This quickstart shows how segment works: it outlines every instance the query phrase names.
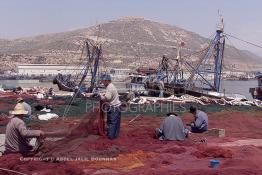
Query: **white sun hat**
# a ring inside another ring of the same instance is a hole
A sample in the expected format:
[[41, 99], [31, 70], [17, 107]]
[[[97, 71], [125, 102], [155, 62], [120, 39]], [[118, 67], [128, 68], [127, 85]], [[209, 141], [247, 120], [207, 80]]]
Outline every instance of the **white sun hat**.
[[28, 114], [28, 111], [26, 111], [23, 105], [23, 104], [18, 103], [15, 107], [13, 111], [10, 111], [10, 114], [15, 115], [23, 115]]

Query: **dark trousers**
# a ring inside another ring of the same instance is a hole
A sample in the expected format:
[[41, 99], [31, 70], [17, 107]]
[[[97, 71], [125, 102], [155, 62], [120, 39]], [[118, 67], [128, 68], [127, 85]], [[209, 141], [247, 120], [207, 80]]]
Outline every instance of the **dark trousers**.
[[109, 107], [107, 113], [107, 135], [109, 139], [116, 139], [118, 137], [120, 130], [121, 114], [121, 112], [120, 107]]
[[161, 129], [157, 128], [155, 130], [155, 138], [161, 140], [165, 140], [164, 134], [163, 133]]
[[202, 133], [206, 131], [207, 131], [207, 127], [199, 128], [195, 126], [191, 126], [191, 132], [196, 133]]

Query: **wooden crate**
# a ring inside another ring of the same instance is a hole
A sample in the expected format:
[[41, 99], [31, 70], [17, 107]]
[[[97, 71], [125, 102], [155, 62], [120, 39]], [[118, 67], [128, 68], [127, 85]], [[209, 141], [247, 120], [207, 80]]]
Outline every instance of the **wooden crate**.
[[221, 137], [225, 137], [225, 129], [213, 128], [212, 128], [208, 130], [207, 134], [210, 136]]

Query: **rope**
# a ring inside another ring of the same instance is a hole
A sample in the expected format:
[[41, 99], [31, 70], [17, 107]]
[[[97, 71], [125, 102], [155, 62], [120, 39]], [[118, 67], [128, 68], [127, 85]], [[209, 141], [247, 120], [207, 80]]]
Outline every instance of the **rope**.
[[[241, 51], [237, 49], [233, 43], [229, 38], [227, 35], [226, 38], [227, 38], [229, 42], [233, 47], [237, 53], [239, 57], [240, 57], [244, 56], [239, 52]], [[248, 68], [251, 69], [252, 69], [248, 63], [249, 62], [246, 63]]]
[[[101, 54], [100, 56], [101, 51], [102, 53], [101, 48], [97, 43], [88, 42], [87, 44], [90, 44], [91, 48], [86, 48], [89, 49], [91, 49], [90, 54], [88, 50], [87, 49], [88, 54], [88, 60], [84, 68], [85, 68], [84, 72], [85, 71], [83, 76], [87, 76], [87, 74], [90, 70], [92, 75], [93, 73], [93, 67], [92, 67], [96, 59], [100, 58]], [[72, 104], [75, 99], [78, 95], [80, 91], [80, 89], [84, 81], [84, 78], [86, 77], [82, 77], [81, 81], [77, 85], [78, 87], [77, 92], [75, 92], [73, 96], [70, 101], [70, 102], [67, 106], [64, 111], [63, 118], [64, 118], [69, 111]], [[87, 41], [89, 41], [88, 39]], [[91, 80], [92, 82], [92, 79]]]
[[[82, 51], [81, 47], [82, 49], [82, 44], [80, 44], [75, 52], [76, 54], [71, 60], [75, 60], [76, 58], [77, 56], [78, 58], [78, 54], [76, 53], [78, 53], [81, 48]], [[66, 65], [66, 71], [65, 69], [64, 73], [69, 73], [70, 71], [68, 69], [69, 66], [71, 66], [71, 64], [67, 64], [69, 65]], [[77, 71], [78, 70], [75, 70], [70, 73], [73, 73]], [[83, 56], [80, 56], [80, 60], [81, 58]], [[68, 46], [67, 48], [69, 48]], [[79, 66], [78, 64], [77, 66]]]
[[63, 119], [64, 119], [64, 118], [69, 111], [71, 106], [73, 102], [77, 96], [78, 92], [79, 94], [80, 87], [75, 94], [74, 92], [74, 94], [71, 98], [70, 102], [65, 109], [64, 112], [63, 117], [62, 115]]
[[16, 171], [3, 168], [0, 168], [0, 170], [14, 173], [22, 175], [29, 175], [21, 172]]
[[[81, 44], [78, 46], [78, 48], [76, 52], [77, 54], [79, 50], [80, 51], [81, 48], [80, 59], [82, 59], [85, 48], [85, 44]], [[71, 108], [67, 106], [65, 110], [63, 116], [64, 117], [69, 110], [70, 109], [66, 109], [69, 108]], [[74, 70], [70, 73], [73, 75], [73, 77], [75, 73], [76, 74], [77, 71], [80, 71], [78, 70]], [[75, 76], [75, 77], [76, 78], [72, 77], [73, 80], [73, 78], [76, 79], [79, 75], [83, 71], [82, 69], [79, 73], [79, 74], [76, 75]], [[69, 64], [66, 66], [67, 68], [64, 73], [67, 73], [69, 65], [70, 67], [71, 65]], [[83, 63], [80, 63], [75, 66], [78, 67], [82, 66]], [[70, 96], [65, 99], [66, 101], [74, 97], [70, 97]], [[73, 60], [77, 57], [75, 56]], [[85, 43], [85, 41], [83, 42]], [[75, 80], [73, 81], [75, 82]]]
[[193, 52], [193, 53], [186, 55], [180, 57], [182, 58], [187, 58], [195, 55], [196, 56], [197, 56], [205, 52], [206, 53], [209, 48], [211, 44], [212, 38], [215, 38], [213, 37], [217, 34], [215, 33], [211, 34], [208, 38], [209, 41], [210, 39], [210, 41], [207, 47], [201, 50]]
[[137, 117], [135, 117], [127, 123], [130, 124], [131, 123], [139, 117], [142, 115], [139, 114], [137, 115], [135, 116]]
[[262, 49], [262, 46], [258, 45], [253, 43], [239, 38], [229, 34], [224, 34], [226, 35], [233, 38], [246, 43], [254, 46]]

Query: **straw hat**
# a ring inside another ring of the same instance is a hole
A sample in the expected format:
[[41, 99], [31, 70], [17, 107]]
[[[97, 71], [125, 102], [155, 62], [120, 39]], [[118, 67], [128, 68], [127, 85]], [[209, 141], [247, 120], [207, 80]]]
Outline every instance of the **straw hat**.
[[15, 107], [13, 111], [10, 111], [10, 114], [15, 115], [23, 115], [28, 114], [28, 111], [25, 110], [23, 105], [19, 103], [15, 106]]

